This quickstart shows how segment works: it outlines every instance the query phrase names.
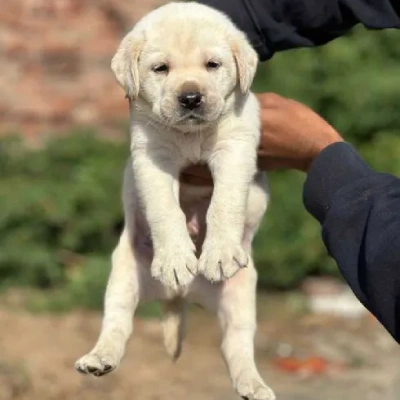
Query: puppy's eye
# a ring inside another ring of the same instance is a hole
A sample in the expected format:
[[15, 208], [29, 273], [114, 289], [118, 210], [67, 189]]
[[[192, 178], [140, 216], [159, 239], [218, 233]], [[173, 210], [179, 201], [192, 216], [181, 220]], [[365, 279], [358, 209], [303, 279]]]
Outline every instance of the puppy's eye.
[[213, 61], [208, 61], [206, 65], [207, 69], [212, 70], [218, 69], [219, 68], [221, 64], [219, 62]]
[[153, 72], [158, 73], [167, 73], [169, 70], [169, 68], [167, 64], [163, 63], [157, 65], [152, 68]]

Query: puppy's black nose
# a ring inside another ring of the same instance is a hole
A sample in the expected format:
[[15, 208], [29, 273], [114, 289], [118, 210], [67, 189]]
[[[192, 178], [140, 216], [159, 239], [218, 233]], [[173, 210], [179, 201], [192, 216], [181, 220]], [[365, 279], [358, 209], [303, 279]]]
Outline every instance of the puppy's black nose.
[[185, 92], [187, 93], [182, 93], [178, 98], [179, 101], [182, 107], [189, 110], [193, 110], [197, 108], [201, 105], [202, 99], [202, 94], [199, 92]]

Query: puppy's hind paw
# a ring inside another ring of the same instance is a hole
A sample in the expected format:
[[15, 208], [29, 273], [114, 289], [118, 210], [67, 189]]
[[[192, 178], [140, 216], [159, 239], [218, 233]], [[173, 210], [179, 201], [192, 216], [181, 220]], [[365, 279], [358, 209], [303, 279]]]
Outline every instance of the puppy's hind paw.
[[248, 376], [247, 377], [245, 373], [244, 376], [238, 379], [235, 383], [235, 389], [242, 399], [247, 400], [275, 400], [276, 397], [273, 391], [260, 379], [253, 377]]
[[109, 373], [117, 367], [117, 363], [112, 356], [106, 355], [102, 355], [95, 353], [89, 353], [81, 358], [75, 363], [75, 367], [78, 372], [85, 374], [91, 374], [97, 377], [99, 377]]

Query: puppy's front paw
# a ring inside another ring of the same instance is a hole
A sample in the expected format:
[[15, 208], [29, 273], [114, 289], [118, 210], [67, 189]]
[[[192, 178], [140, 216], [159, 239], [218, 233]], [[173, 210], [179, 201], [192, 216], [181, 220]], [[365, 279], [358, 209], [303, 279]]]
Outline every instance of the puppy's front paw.
[[183, 244], [176, 243], [175, 245], [169, 244], [168, 246], [158, 249], [156, 249], [151, 267], [151, 272], [153, 277], [172, 290], [176, 290], [180, 287], [184, 287], [191, 283], [197, 271], [197, 267], [198, 261], [196, 257], [192, 246]]
[[86, 374], [91, 374], [97, 377], [107, 374], [114, 370], [117, 367], [118, 363], [112, 355], [104, 354], [94, 352], [86, 355], [81, 358], [75, 363], [75, 367], [78, 372]]
[[276, 397], [273, 391], [263, 382], [261, 378], [245, 372], [243, 372], [239, 378], [234, 381], [234, 385], [235, 389], [240, 396], [245, 400], [275, 400]]
[[202, 253], [199, 260], [199, 273], [202, 273], [209, 281], [216, 282], [230, 278], [241, 268], [246, 267], [249, 261], [249, 258], [246, 252], [241, 245], [215, 240], [206, 240], [203, 246]]

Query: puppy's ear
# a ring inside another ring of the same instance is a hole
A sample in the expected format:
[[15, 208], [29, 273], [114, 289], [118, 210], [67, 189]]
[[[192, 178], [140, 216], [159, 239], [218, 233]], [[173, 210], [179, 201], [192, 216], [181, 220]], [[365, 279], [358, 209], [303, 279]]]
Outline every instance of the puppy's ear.
[[244, 34], [241, 31], [232, 41], [231, 45], [237, 68], [239, 82], [240, 88], [243, 94], [245, 94], [249, 91], [255, 75], [257, 69], [258, 63], [258, 56], [255, 50], [252, 48]]
[[123, 39], [118, 49], [111, 62], [111, 68], [118, 82], [125, 92], [127, 97], [133, 100], [138, 97], [139, 89], [139, 81], [138, 60], [144, 44], [144, 40], [143, 36], [135, 32], [131, 32]]

